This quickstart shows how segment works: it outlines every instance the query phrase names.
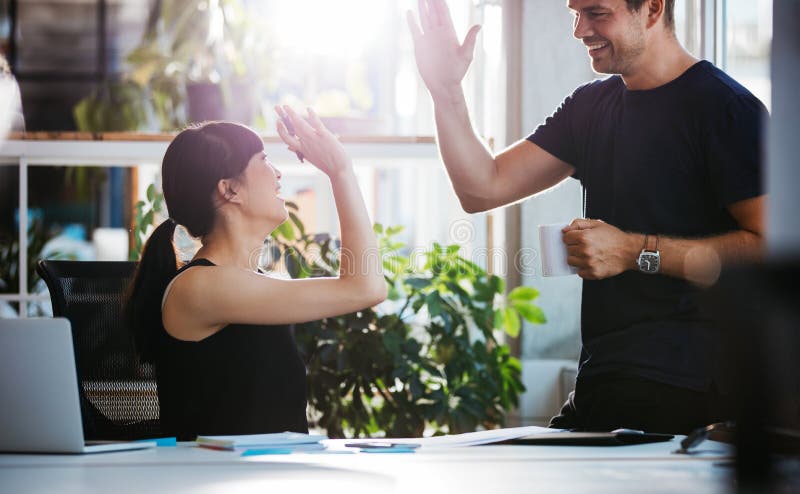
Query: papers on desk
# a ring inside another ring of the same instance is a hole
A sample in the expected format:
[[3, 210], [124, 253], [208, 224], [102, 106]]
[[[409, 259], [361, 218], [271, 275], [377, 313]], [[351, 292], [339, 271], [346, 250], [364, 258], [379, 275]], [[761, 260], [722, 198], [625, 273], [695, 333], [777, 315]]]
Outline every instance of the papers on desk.
[[[333, 453], [374, 452], [380, 448], [372, 447], [369, 452], [362, 448], [347, 447], [359, 440], [347, 439], [328, 439], [325, 435], [286, 432], [269, 434], [222, 436], [198, 436], [196, 442], [200, 447], [229, 451], [242, 451], [242, 456], [249, 456], [273, 454], [288, 454], [298, 452], [326, 452]], [[413, 452], [414, 447], [428, 448], [452, 448], [497, 443], [534, 435], [564, 432], [559, 429], [553, 429], [534, 426], [498, 429], [452, 435], [417, 438], [372, 438], [367, 441], [371, 444], [377, 446], [384, 444], [395, 449], [385, 448], [379, 450], [385, 452]], [[400, 445], [409, 445], [407, 449]]]
[[197, 436], [196, 443], [202, 447], [221, 450], [236, 450], [240, 449], [257, 450], [264, 454], [269, 454], [270, 450], [274, 450], [273, 454], [288, 453], [299, 451], [321, 450], [325, 447], [319, 442], [328, 438], [327, 436], [316, 434], [305, 434], [293, 432], [282, 432], [282, 433], [218, 436]]
[[[453, 448], [497, 443], [532, 435], [564, 432], [560, 429], [554, 429], [535, 426], [497, 429], [460, 434], [418, 438], [370, 438], [369, 443], [406, 444], [415, 444], [423, 448]], [[347, 442], [352, 444], [353, 440], [330, 439], [321, 442], [329, 448], [343, 448]]]

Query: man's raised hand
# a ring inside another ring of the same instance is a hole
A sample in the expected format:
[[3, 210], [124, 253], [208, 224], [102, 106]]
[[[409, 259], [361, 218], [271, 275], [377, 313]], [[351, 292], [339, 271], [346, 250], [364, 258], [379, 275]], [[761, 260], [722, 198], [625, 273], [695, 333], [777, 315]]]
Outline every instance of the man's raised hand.
[[419, 24], [411, 11], [407, 11], [407, 20], [414, 44], [416, 62], [422, 78], [434, 98], [440, 95], [447, 95], [451, 90], [459, 88], [473, 58], [477, 34], [480, 29], [479, 25], [472, 26], [465, 37], [463, 43], [459, 43], [451, 17], [445, 0], [418, 0], [419, 16]]

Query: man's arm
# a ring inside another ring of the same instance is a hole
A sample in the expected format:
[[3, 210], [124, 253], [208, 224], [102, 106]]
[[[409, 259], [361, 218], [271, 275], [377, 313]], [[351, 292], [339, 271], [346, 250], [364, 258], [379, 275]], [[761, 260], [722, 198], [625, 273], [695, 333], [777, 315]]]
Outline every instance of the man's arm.
[[[688, 239], [658, 236], [658, 247], [661, 259], [660, 274], [681, 278], [702, 286], [709, 286], [716, 282], [722, 265], [761, 261], [765, 250], [764, 238], [765, 230], [764, 224], [766, 195], [733, 203], [727, 208], [741, 229], [720, 235], [697, 239]], [[564, 241], [567, 245], [569, 264], [578, 268], [578, 275], [585, 279], [602, 279], [617, 275], [627, 270], [637, 270], [636, 260], [644, 245], [644, 234], [624, 232], [613, 226], [598, 220], [575, 219], [564, 231]]]
[[551, 187], [574, 173], [572, 167], [528, 141], [520, 141], [501, 153], [495, 158], [477, 136], [472, 126], [461, 83], [472, 60], [479, 26], [472, 26], [463, 43], [459, 43], [446, 3], [442, 0], [419, 0], [419, 25], [412, 13], [408, 12], [408, 22], [415, 45], [415, 56], [420, 73], [433, 98], [439, 150], [456, 193], [464, 210], [471, 213], [489, 210], [521, 199]]
[[528, 140], [521, 140], [493, 157], [475, 133], [471, 125], [463, 94], [459, 85], [457, 89], [458, 95], [434, 96], [434, 104], [438, 146], [446, 169], [462, 207], [468, 213], [482, 212], [512, 203], [552, 187], [574, 174], [574, 168]]

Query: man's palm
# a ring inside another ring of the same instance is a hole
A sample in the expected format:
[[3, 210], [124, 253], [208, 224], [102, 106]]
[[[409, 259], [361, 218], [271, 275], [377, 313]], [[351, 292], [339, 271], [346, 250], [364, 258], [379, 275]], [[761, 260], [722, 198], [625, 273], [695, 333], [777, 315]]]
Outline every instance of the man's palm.
[[459, 43], [445, 0], [419, 0], [419, 25], [410, 10], [407, 14], [408, 25], [414, 41], [416, 62], [421, 75], [428, 89], [434, 94], [447, 90], [460, 84], [473, 58], [475, 43], [480, 26], [473, 26], [466, 35], [463, 43]]

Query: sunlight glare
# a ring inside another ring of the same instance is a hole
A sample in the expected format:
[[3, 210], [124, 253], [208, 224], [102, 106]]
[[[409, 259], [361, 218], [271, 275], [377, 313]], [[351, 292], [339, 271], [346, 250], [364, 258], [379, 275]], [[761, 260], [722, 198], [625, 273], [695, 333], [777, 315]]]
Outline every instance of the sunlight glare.
[[383, 26], [386, 17], [383, 11], [390, 7], [385, 1], [375, 0], [299, 0], [274, 2], [269, 16], [279, 43], [285, 47], [313, 54], [352, 59], [357, 58], [372, 43]]

